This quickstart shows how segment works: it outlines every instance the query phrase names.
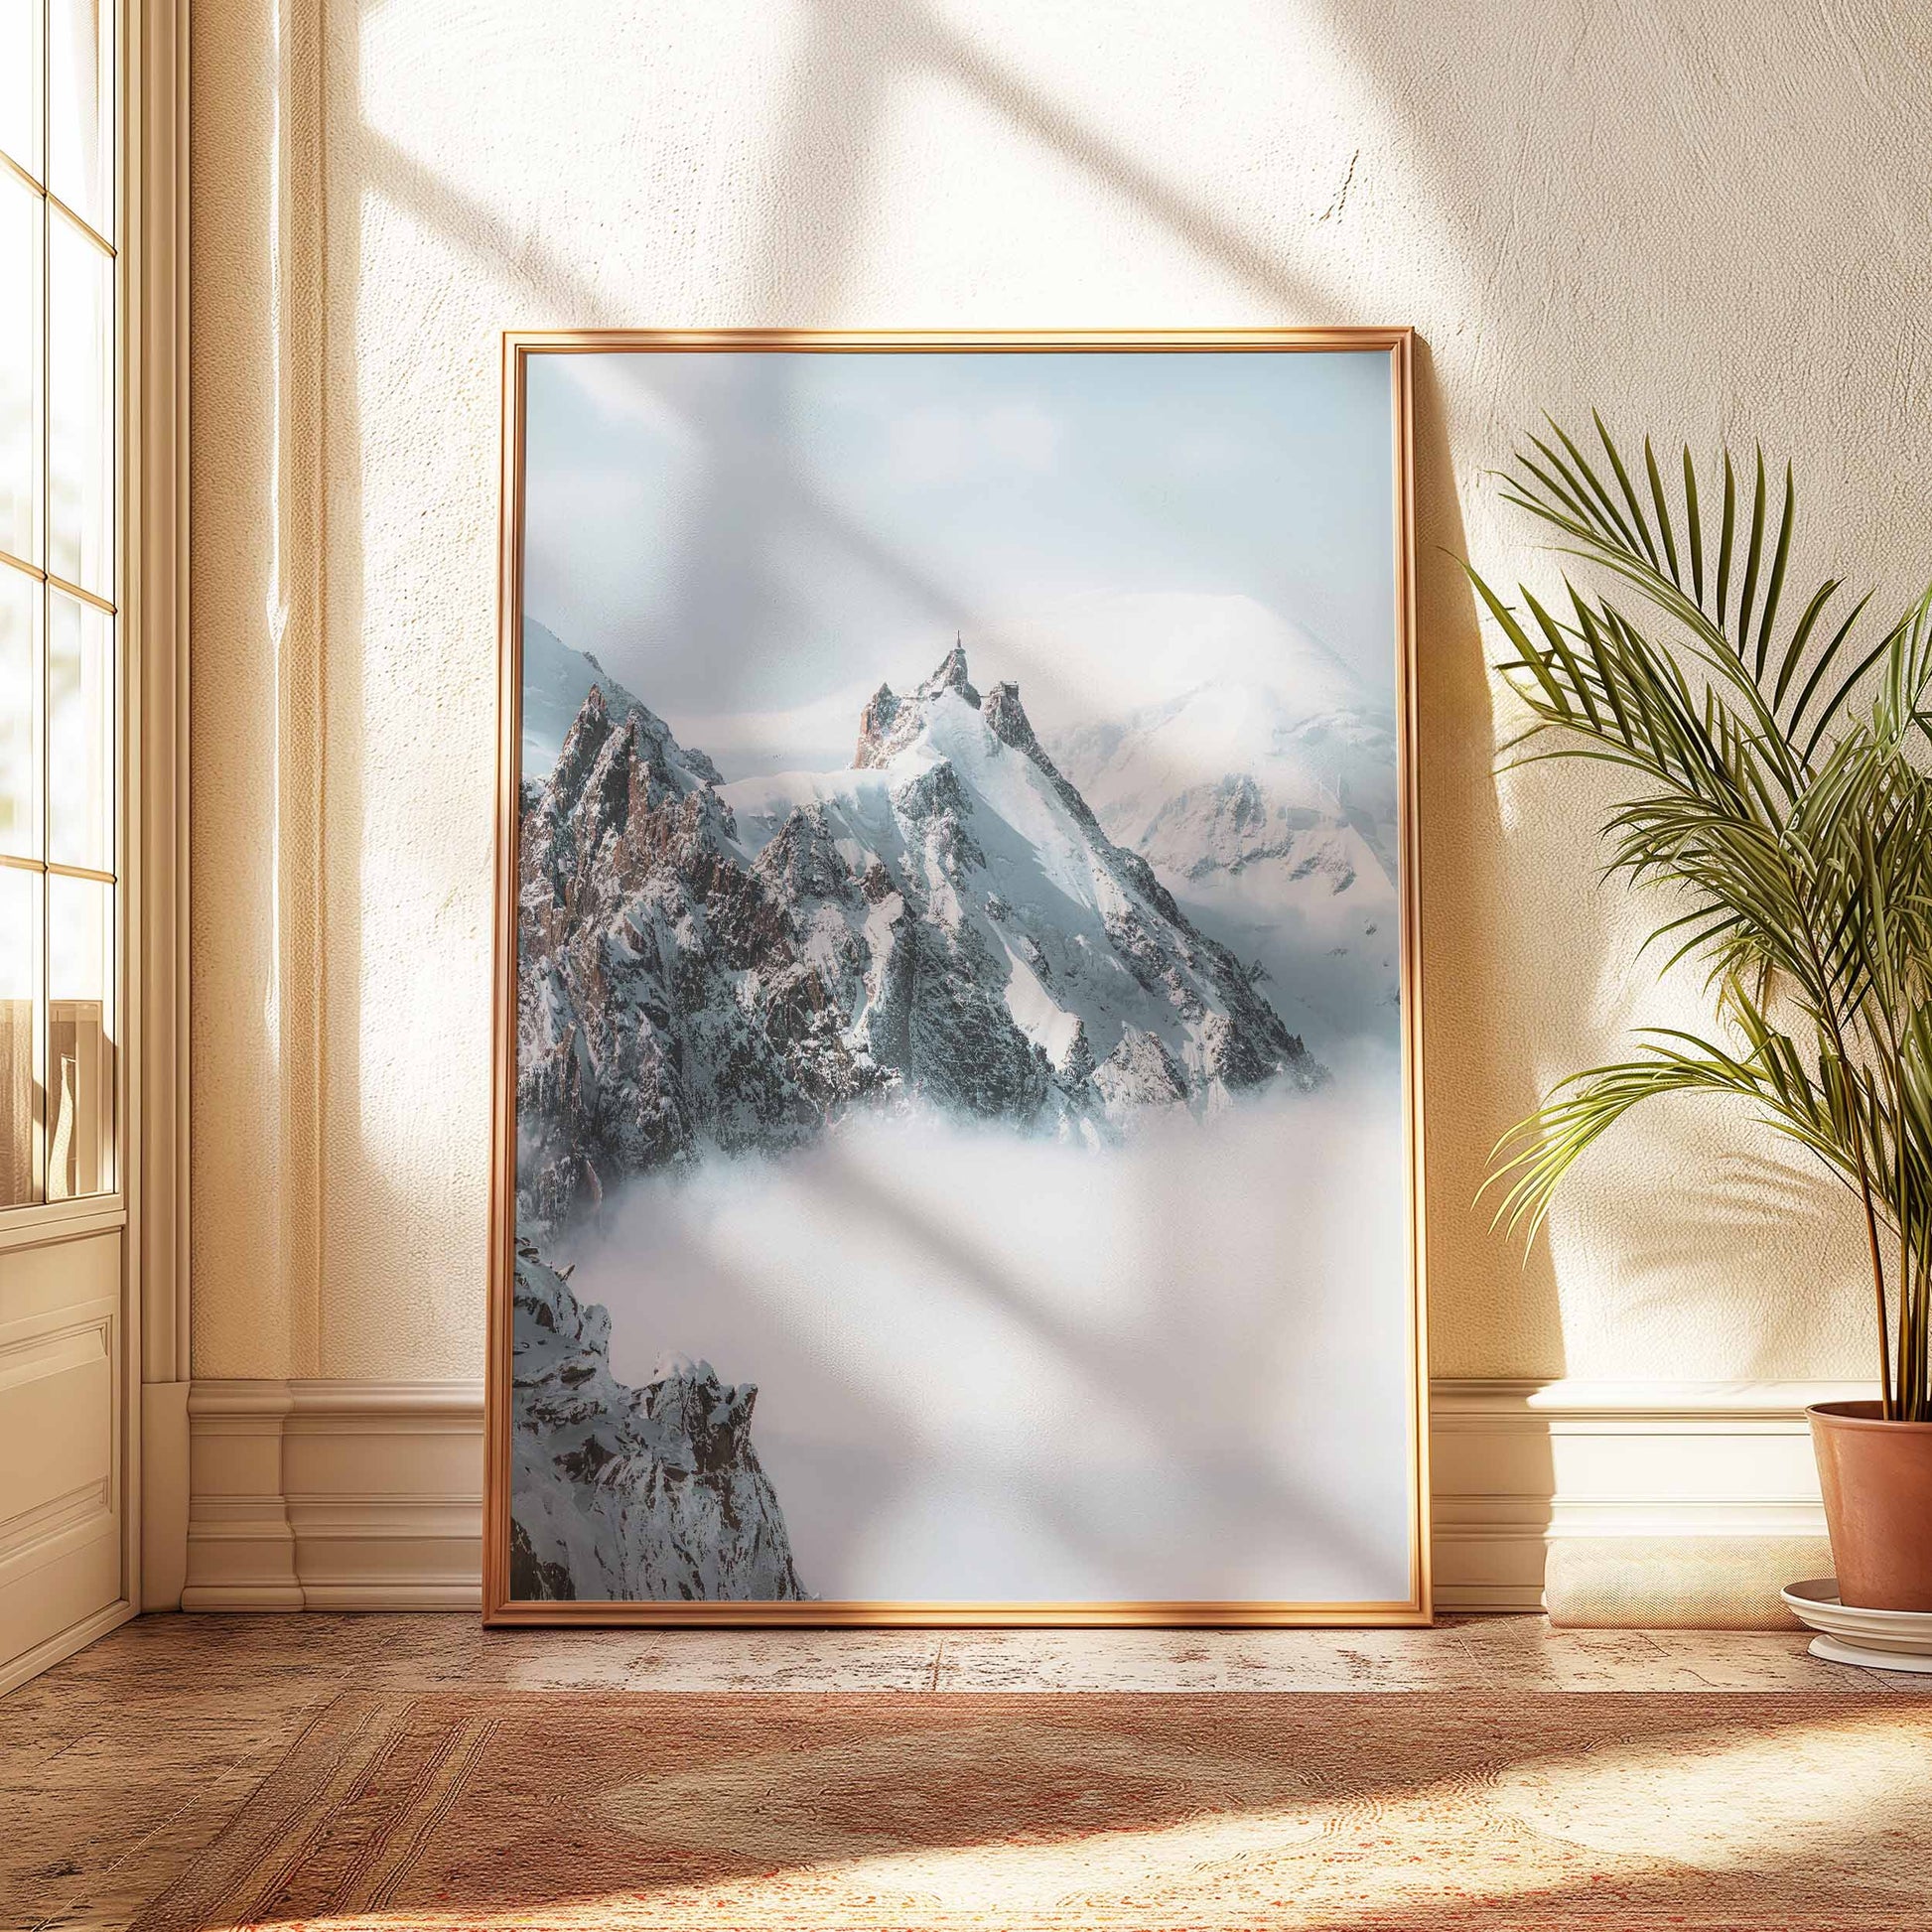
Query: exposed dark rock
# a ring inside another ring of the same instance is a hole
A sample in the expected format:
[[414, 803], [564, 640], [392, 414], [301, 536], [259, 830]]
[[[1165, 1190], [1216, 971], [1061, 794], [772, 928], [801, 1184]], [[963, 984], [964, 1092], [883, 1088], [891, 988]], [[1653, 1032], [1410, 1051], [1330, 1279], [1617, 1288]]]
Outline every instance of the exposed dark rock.
[[[759, 802], [742, 826], [711, 764], [633, 698], [615, 719], [600, 687], [589, 691], [548, 782], [526, 793], [519, 893], [519, 1210], [526, 1228], [555, 1227], [595, 1209], [622, 1177], [689, 1164], [706, 1150], [779, 1152], [807, 1142], [854, 1105], [926, 1103], [1033, 1131], [1069, 1132], [1078, 1116], [1115, 1132], [1139, 1104], [1166, 1106], [1285, 1080], [1309, 1088], [1326, 1077], [1233, 954], [1192, 926], [1142, 856], [1112, 843], [1039, 743], [1013, 683], [996, 683], [982, 703], [957, 644], [909, 698], [882, 686], [866, 707], [855, 767], [882, 773], [862, 797], [833, 774], [796, 802]], [[1038, 775], [1003, 763], [1016, 752]]]
[[1038, 741], [1021, 703], [1018, 684], [1010, 680], [994, 684], [981, 709], [988, 726], [1002, 742], [1032, 757], [1039, 753]]
[[564, 1562], [537, 1560], [521, 1522], [511, 1516], [509, 1592], [512, 1599], [520, 1601], [575, 1600], [576, 1593], [570, 1573]]
[[859, 738], [853, 761], [855, 768], [866, 768], [887, 761], [881, 754], [902, 703], [892, 691], [889, 684], [883, 682], [862, 712]]
[[668, 1361], [641, 1391], [618, 1382], [609, 1367], [609, 1316], [602, 1307], [581, 1305], [564, 1279], [519, 1243], [513, 1298], [511, 1417], [512, 1594], [519, 1597], [612, 1600], [760, 1600], [804, 1597], [777, 1498], [752, 1445], [756, 1387], [724, 1384], [707, 1362]]

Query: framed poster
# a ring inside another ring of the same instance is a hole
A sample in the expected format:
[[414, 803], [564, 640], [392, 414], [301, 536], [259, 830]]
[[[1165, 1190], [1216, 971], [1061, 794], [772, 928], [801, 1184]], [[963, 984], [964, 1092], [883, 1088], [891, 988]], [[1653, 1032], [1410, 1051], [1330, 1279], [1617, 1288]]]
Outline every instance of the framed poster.
[[1429, 1619], [1421, 1285], [1409, 331], [1345, 330], [1119, 336], [602, 333], [506, 337], [494, 1173], [484, 1603], [491, 1622], [1412, 1623]]

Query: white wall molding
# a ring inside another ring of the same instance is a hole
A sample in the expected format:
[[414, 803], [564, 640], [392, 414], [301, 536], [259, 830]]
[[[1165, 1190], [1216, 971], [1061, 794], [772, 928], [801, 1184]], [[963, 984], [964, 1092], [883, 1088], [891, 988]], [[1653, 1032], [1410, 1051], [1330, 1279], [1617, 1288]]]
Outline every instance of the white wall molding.
[[480, 1606], [483, 1436], [482, 1384], [463, 1382], [198, 1380], [189, 1401], [192, 1476], [185, 1609], [473, 1609]]
[[127, 593], [128, 997], [133, 1025], [127, 1098], [128, 1268], [138, 1319], [139, 1368], [129, 1375], [129, 1487], [137, 1518], [127, 1593], [144, 1609], [176, 1606], [185, 1578], [189, 1469], [190, 945], [189, 583], [189, 0], [133, 0], [128, 7], [127, 134], [126, 447]]
[[[1826, 1564], [1825, 1529], [1805, 1408], [1816, 1402], [1869, 1395], [1865, 1385], [1839, 1382], [1437, 1380], [1431, 1388], [1436, 1598], [1439, 1609], [1535, 1609], [1549, 1587], [1553, 1610], [1571, 1620], [1594, 1622], [1599, 1604], [1621, 1616], [1679, 1613], [1698, 1621], [1719, 1611], [1691, 1599], [1720, 1580], [1732, 1613], [1780, 1621], [1775, 1586], [1791, 1579], [1791, 1563]], [[1614, 1589], [1601, 1580], [1621, 1571]]]
[[[1592, 1576], [1648, 1570], [1657, 1598], [1708, 1587], [1693, 1578], [1728, 1577], [1725, 1598], [1768, 1620], [1776, 1616], [1775, 1584], [1825, 1536], [1804, 1407], [1870, 1391], [1848, 1383], [1437, 1380], [1432, 1389], [1435, 1595], [1442, 1610], [1535, 1609], [1563, 1554], [1575, 1557], [1559, 1607], [1576, 1620], [1592, 1621]], [[482, 1384], [437, 1382], [198, 1380], [189, 1400], [193, 1459], [186, 1609], [469, 1609], [480, 1603], [483, 1442]], [[1633, 1614], [1628, 1593], [1616, 1595], [1619, 1614]]]

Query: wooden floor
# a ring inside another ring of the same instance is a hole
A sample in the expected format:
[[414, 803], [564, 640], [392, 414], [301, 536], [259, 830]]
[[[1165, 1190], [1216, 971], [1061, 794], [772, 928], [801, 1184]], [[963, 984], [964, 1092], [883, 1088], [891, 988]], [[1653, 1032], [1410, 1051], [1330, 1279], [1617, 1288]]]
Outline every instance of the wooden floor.
[[1932, 1678], [1858, 1671], [1810, 1659], [1800, 1633], [1553, 1631], [1541, 1617], [1450, 1618], [1429, 1631], [1065, 1631], [483, 1632], [470, 1616], [153, 1616], [128, 1625], [0, 1702], [0, 1926], [9, 1932], [124, 1927], [215, 1835], [317, 1705], [345, 1687], [785, 1691], [1287, 1690], [1516, 1688], [1575, 1692], [1844, 1691], [1932, 1696]]

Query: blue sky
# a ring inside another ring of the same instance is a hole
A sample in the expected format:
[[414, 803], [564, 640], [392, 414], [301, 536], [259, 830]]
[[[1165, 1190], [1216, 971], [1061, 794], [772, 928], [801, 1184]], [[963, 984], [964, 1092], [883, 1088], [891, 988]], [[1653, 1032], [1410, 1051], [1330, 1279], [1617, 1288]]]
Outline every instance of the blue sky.
[[[536, 354], [529, 363], [524, 608], [672, 721], [791, 712], [924, 674], [961, 629], [982, 681], [1011, 671], [973, 647], [1013, 623], [1091, 622], [1119, 601], [1161, 597], [1160, 611], [1185, 610], [1185, 595], [1248, 599], [1312, 635], [1379, 695], [1392, 688], [1393, 511], [1389, 364], [1385, 353], [670, 353]], [[1080, 638], [1082, 662], [1105, 661], [1106, 637]]]

